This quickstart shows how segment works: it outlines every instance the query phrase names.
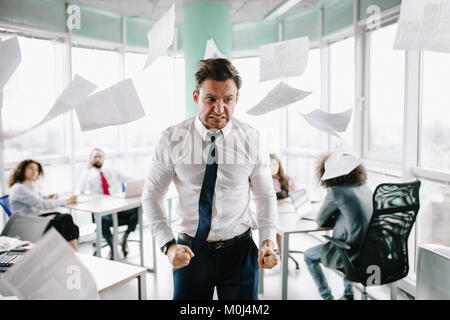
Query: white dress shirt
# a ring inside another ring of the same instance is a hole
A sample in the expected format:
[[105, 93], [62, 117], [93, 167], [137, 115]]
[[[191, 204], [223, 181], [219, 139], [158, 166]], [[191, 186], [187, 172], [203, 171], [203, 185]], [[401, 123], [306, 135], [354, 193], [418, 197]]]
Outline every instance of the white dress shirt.
[[10, 188], [9, 195], [10, 205], [12, 213], [15, 214], [40, 215], [44, 211], [56, 208], [62, 206], [66, 204], [66, 199], [50, 199], [46, 200], [41, 192], [40, 184], [37, 182], [33, 182], [30, 184], [20, 183], [16, 183]]
[[[275, 244], [277, 217], [277, 206], [270, 168], [269, 154], [263, 149], [259, 133], [248, 125], [234, 118], [222, 130], [215, 143], [218, 154], [218, 168], [212, 207], [211, 227], [207, 241], [228, 240], [245, 232], [249, 228], [260, 230], [260, 242], [271, 239]], [[172, 180], [177, 190], [179, 199], [176, 211], [182, 222], [176, 226], [176, 231], [194, 237], [198, 226], [199, 214], [199, 198], [206, 167], [206, 162], [210, 147], [208, 131], [199, 119], [197, 115], [165, 130], [155, 149], [152, 166], [147, 176], [142, 196], [143, 211], [150, 223], [152, 233], [160, 247], [175, 237], [169, 225], [164, 207], [164, 197]], [[251, 197], [251, 190], [256, 207], [256, 217], [249, 207]]]
[[103, 168], [99, 169], [94, 167], [88, 169], [86, 168], [83, 172], [79, 182], [78, 191], [82, 193], [99, 194], [104, 194], [102, 184], [101, 178], [100, 171], [102, 171], [108, 184], [108, 189], [110, 194], [118, 193], [122, 192], [121, 182], [125, 182], [132, 179], [113, 168]]

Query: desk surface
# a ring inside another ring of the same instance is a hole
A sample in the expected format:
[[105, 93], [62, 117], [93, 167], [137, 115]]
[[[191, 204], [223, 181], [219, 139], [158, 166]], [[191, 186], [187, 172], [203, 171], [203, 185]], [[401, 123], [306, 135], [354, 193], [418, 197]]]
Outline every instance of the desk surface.
[[85, 201], [73, 204], [68, 204], [63, 207], [67, 208], [82, 211], [86, 211], [91, 212], [95, 214], [107, 214], [125, 210], [135, 208], [140, 205], [141, 201], [141, 196], [134, 197], [130, 198], [123, 198], [111, 196], [103, 195], [83, 195], [83, 197], [86, 197]]
[[146, 268], [114, 261], [103, 259], [86, 254], [76, 253], [78, 258], [80, 259], [93, 276], [96, 282], [97, 288], [99, 293], [117, 286], [148, 272]]

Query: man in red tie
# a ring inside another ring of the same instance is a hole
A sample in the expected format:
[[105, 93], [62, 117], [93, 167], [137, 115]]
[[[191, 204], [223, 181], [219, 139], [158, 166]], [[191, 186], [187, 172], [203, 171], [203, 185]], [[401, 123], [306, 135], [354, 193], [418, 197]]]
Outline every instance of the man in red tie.
[[[100, 194], [111, 195], [109, 194], [120, 193], [122, 190], [122, 183], [132, 179], [119, 171], [111, 167], [107, 168], [103, 167], [105, 156], [104, 152], [100, 149], [94, 148], [91, 153], [87, 169], [84, 171], [80, 180], [79, 189], [80, 193]], [[118, 215], [119, 225], [127, 225], [128, 227], [121, 241], [122, 247], [122, 252], [125, 258], [128, 253], [127, 241], [129, 234], [135, 230], [137, 223], [137, 209], [132, 209], [117, 213]], [[110, 258], [114, 260], [112, 246], [112, 234], [110, 230], [112, 226], [112, 215], [102, 216], [102, 232], [103, 236], [110, 247]]]

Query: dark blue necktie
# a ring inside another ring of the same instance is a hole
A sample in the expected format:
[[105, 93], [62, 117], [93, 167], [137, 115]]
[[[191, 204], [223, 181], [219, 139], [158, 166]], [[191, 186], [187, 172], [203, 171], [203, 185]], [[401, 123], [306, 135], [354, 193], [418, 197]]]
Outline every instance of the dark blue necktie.
[[204, 243], [208, 236], [211, 227], [212, 205], [215, 186], [217, 175], [218, 164], [217, 161], [217, 154], [216, 145], [215, 141], [218, 136], [219, 132], [214, 135], [208, 134], [211, 135], [211, 144], [208, 156], [206, 168], [201, 190], [199, 202], [199, 222], [196, 234], [194, 240], [195, 243], [200, 244]]

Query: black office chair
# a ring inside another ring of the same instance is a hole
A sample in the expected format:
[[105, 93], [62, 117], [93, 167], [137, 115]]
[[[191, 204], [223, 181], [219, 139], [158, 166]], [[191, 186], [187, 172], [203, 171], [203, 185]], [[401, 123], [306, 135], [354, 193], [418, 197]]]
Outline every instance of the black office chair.
[[367, 299], [366, 286], [390, 284], [405, 277], [409, 272], [408, 249], [407, 244], [409, 235], [420, 207], [419, 195], [420, 181], [413, 182], [396, 184], [392, 183], [380, 184], [375, 190], [373, 197], [373, 215], [371, 219], [365, 236], [359, 251], [359, 255], [355, 261], [350, 261], [347, 251], [351, 249], [347, 244], [328, 236], [323, 236], [336, 245], [343, 259], [344, 269], [342, 270], [350, 281], [363, 284], [362, 299]]

